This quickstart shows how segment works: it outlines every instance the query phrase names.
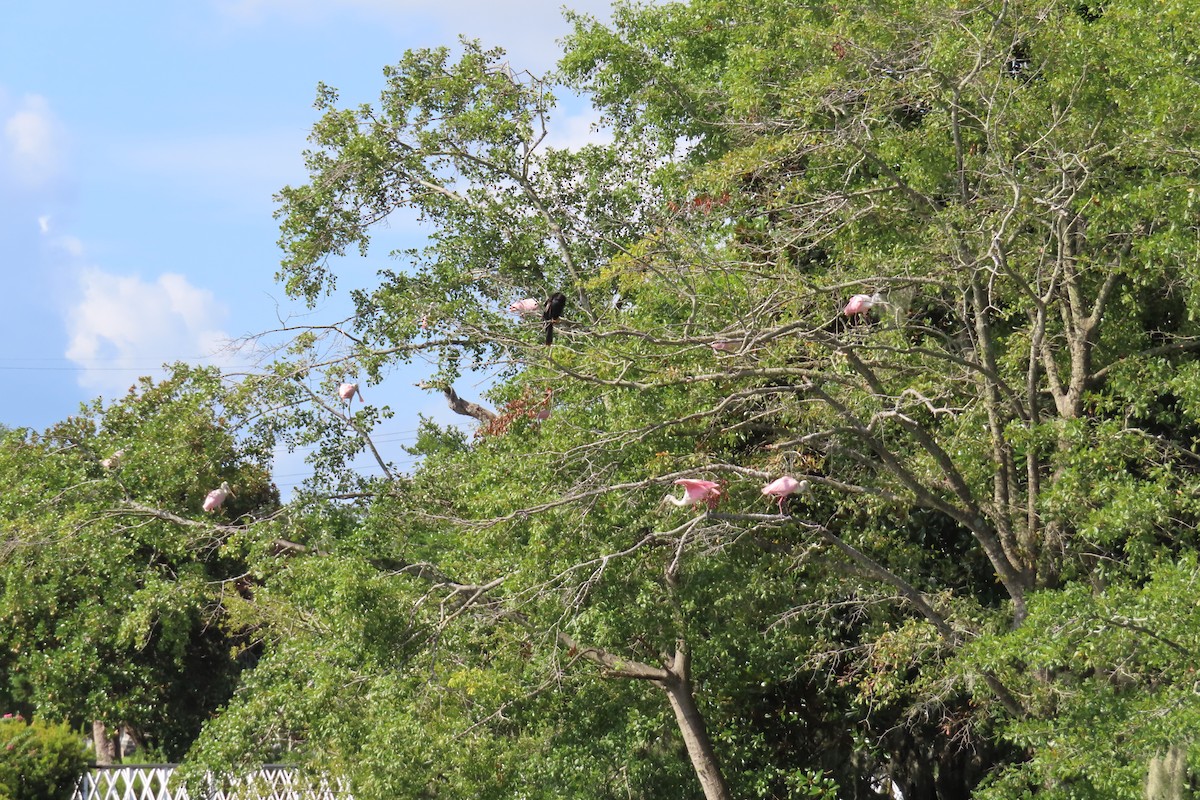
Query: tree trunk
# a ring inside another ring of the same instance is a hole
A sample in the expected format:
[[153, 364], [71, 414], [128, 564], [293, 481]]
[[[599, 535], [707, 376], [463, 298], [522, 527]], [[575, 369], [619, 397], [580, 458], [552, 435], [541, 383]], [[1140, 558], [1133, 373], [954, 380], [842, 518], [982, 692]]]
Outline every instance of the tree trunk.
[[672, 673], [670, 678], [661, 682], [670, 701], [691, 762], [703, 789], [706, 800], [731, 800], [731, 793], [720, 769], [701, 714], [697, 705], [689, 681]]
[[663, 655], [664, 667], [658, 667], [631, 660], [620, 659], [599, 648], [582, 647], [566, 633], [558, 632], [558, 640], [573, 653], [603, 667], [605, 677], [648, 681], [665, 690], [670, 702], [691, 763], [703, 790], [706, 800], [731, 800], [731, 793], [721, 771], [701, 713], [696, 703], [690, 680], [690, 657], [685, 642], [679, 640], [674, 656]]
[[95, 762], [97, 766], [108, 766], [113, 764], [115, 760], [115, 745], [108, 735], [106, 727], [104, 722], [97, 720], [92, 722], [92, 735], [95, 754]]

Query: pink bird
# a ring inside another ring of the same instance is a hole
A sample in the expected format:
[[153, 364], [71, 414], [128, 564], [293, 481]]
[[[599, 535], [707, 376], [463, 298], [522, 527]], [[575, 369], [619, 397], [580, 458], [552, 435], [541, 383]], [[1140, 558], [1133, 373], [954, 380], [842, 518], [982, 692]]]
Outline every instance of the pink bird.
[[113, 470], [117, 469], [121, 466], [121, 462], [124, 455], [123, 449], [118, 449], [109, 457], [104, 459], [100, 462], [102, 467], [106, 469]]
[[535, 299], [531, 298], [526, 298], [515, 302], [509, 305], [508, 311], [519, 316], [524, 316], [534, 314], [538, 314], [542, 312], [542, 303]]
[[793, 493], [807, 493], [810, 488], [810, 483], [807, 479], [798, 481], [793, 477], [785, 475], [766, 485], [761, 491], [764, 496], [770, 496], [778, 499], [780, 515], [784, 513], [783, 504], [786, 498]]
[[212, 490], [207, 494], [202, 506], [203, 510], [209, 514], [221, 508], [226, 499], [231, 496], [235, 496], [227, 482], [223, 481], [219, 488]]
[[867, 312], [876, 304], [883, 304], [882, 296], [878, 293], [872, 295], [858, 294], [852, 295], [842, 312], [847, 316], [853, 316]]
[[340, 398], [348, 403], [351, 403], [356, 393], [361, 401], [363, 399], [357, 383], [349, 383], [343, 382], [338, 389], [338, 394]]
[[711, 342], [710, 346], [714, 352], [727, 352], [736, 350], [738, 347], [738, 343], [722, 339]]
[[534, 415], [534, 419], [539, 422], [544, 421], [550, 417], [551, 413], [551, 408], [553, 401], [553, 388], [547, 388], [545, 392], [545, 396], [538, 409]]
[[720, 484], [711, 481], [695, 479], [679, 479], [674, 481], [675, 485], [683, 486], [684, 494], [678, 498], [671, 495], [664, 496], [662, 503], [669, 502], [677, 506], [689, 506], [704, 502], [711, 508], [715, 508], [722, 493]]

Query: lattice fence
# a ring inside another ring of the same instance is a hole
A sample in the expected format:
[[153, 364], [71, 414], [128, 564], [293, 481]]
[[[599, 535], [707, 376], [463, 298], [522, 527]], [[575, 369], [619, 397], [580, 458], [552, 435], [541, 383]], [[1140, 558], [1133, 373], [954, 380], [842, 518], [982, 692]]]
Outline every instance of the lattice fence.
[[197, 798], [188, 794], [180, 781], [172, 779], [176, 764], [94, 767], [82, 779], [71, 800], [354, 800], [349, 792], [337, 782], [322, 780], [314, 784], [311, 778], [284, 766], [265, 766], [248, 775], [221, 781], [209, 781], [212, 788]]

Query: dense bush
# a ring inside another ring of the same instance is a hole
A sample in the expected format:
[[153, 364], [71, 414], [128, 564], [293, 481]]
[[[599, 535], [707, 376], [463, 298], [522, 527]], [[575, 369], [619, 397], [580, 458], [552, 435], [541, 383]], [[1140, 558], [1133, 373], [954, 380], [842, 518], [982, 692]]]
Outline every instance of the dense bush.
[[51, 724], [39, 721], [29, 723], [19, 716], [5, 716], [0, 722], [0, 800], [65, 800], [70, 797], [74, 788], [87, 766], [85, 749], [80, 737], [64, 724]]

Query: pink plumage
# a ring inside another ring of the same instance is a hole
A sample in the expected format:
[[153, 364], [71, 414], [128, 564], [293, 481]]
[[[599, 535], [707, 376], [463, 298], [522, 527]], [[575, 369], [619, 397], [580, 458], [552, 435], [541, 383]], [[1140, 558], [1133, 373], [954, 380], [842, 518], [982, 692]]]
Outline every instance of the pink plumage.
[[508, 308], [509, 312], [522, 316], [542, 313], [542, 305], [538, 300], [531, 298], [527, 298], [513, 302]]
[[842, 312], [847, 316], [854, 316], [869, 311], [873, 306], [882, 302], [881, 296], [877, 293], [873, 295], [861, 294], [856, 294], [850, 297]]
[[711, 507], [715, 507], [721, 495], [720, 484], [711, 481], [696, 479], [679, 479], [674, 481], [674, 485], [683, 486], [684, 494], [678, 498], [668, 495], [664, 498], [664, 502], [670, 502], [677, 506], [688, 506], [706, 502]]
[[341, 400], [351, 402], [356, 393], [361, 401], [363, 399], [357, 383], [341, 383], [338, 389], [338, 394]]
[[540, 423], [548, 419], [551, 415], [551, 408], [553, 401], [553, 388], [546, 388], [544, 398], [537, 410], [534, 414], [533, 418], [536, 422]]
[[809, 480], [797, 480], [790, 476], [785, 475], [767, 484], [761, 491], [763, 495], [777, 498], [781, 515], [783, 511], [783, 502], [790, 495], [797, 492], [802, 493], [809, 491], [810, 485]]
[[220, 487], [209, 492], [206, 496], [202, 506], [203, 510], [208, 513], [211, 513], [221, 508], [221, 507], [228, 497], [234, 495], [227, 482], [222, 482]]
[[726, 340], [715, 340], [710, 346], [714, 352], [727, 352], [736, 350], [738, 346], [737, 343]]

